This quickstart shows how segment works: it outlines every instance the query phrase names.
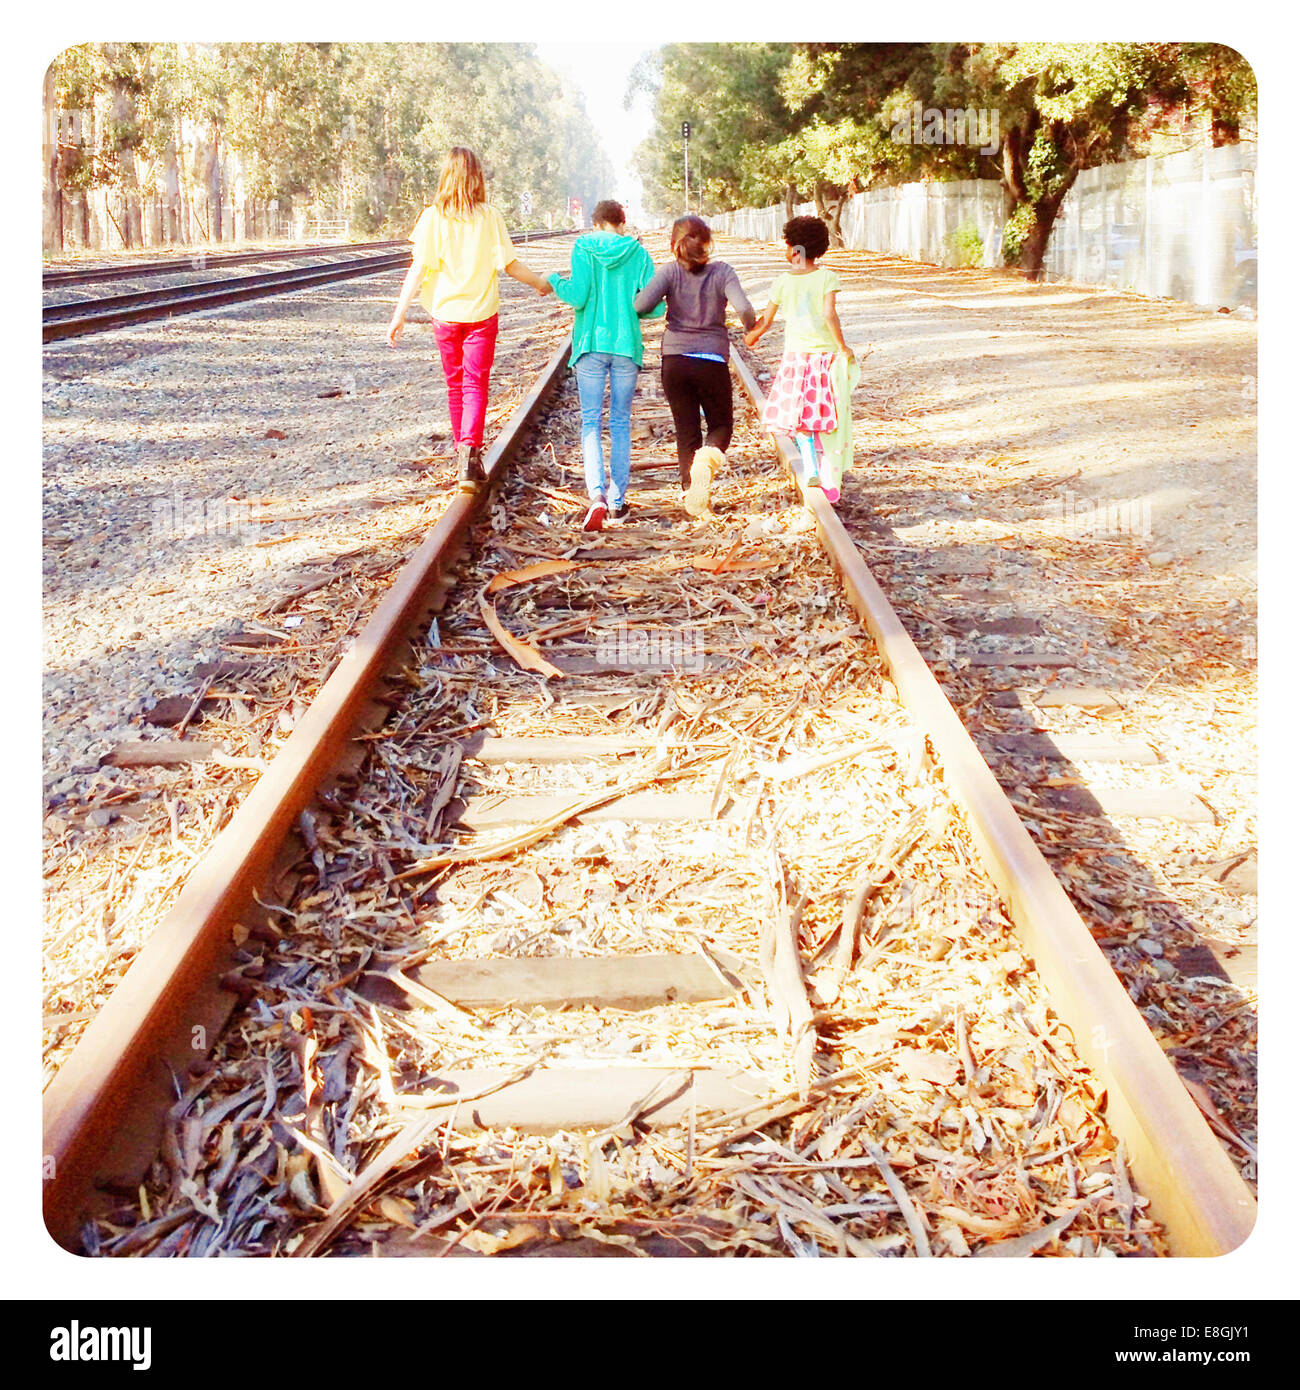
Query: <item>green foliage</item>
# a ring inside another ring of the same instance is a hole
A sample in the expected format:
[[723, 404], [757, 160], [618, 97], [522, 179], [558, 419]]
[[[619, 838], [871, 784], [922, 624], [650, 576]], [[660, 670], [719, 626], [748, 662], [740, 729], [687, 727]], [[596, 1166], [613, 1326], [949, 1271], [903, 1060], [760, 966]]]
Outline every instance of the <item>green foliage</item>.
[[967, 221], [948, 234], [946, 242], [951, 264], [964, 268], [977, 267], [983, 264], [984, 246], [976, 225], [973, 221]]
[[[684, 118], [713, 133], [717, 175], [707, 186], [718, 208], [775, 202], [790, 188], [829, 206], [833, 198], [876, 185], [920, 179], [988, 178], [1001, 180], [1015, 207], [1003, 241], [1011, 258], [1039, 259], [1050, 223], [1081, 169], [1143, 155], [1171, 128], [1206, 131], [1217, 144], [1234, 138], [1255, 118], [1255, 77], [1241, 55], [1223, 45], [1165, 43], [900, 44], [671, 45], [640, 79], [655, 95], [656, 131], [643, 148], [642, 172], [664, 211], [680, 206], [680, 148], [674, 133]], [[895, 120], [919, 101], [923, 109], [997, 112], [1000, 145], [898, 143], [890, 138]]]
[[1008, 265], [1015, 265], [1019, 263], [1023, 252], [1026, 240], [1036, 221], [1033, 205], [1021, 202], [1013, 211], [1004, 224], [1002, 242], [1002, 251], [1004, 262]]
[[700, 194], [706, 211], [779, 197], [785, 181], [780, 143], [801, 124], [777, 99], [777, 86], [789, 55], [789, 45], [750, 43], [730, 44], [668, 44], [642, 62], [633, 75], [629, 97], [638, 92], [649, 94], [655, 121], [654, 133], [640, 146], [634, 159], [649, 210], [666, 216], [682, 210], [684, 190], [680, 123], [691, 121], [692, 204]]
[[163, 43], [79, 45], [60, 54], [53, 66], [56, 107], [93, 113], [92, 128], [61, 150], [60, 183], [65, 190], [118, 180], [117, 150], [135, 152], [145, 193], [154, 192], [169, 146], [179, 146], [191, 180], [201, 180], [204, 151], [215, 144], [223, 158], [233, 156], [243, 197], [351, 210], [354, 229], [364, 233], [407, 231], [435, 191], [443, 157], [454, 143], [476, 148], [489, 174], [489, 194], [513, 225], [521, 225], [520, 195], [531, 192], [535, 225], [564, 216], [571, 195], [589, 204], [610, 192], [613, 170], [578, 96], [525, 44]]
[[1048, 130], [1040, 127], [1035, 136], [1024, 163], [1023, 179], [1029, 202], [1036, 202], [1058, 190], [1066, 175], [1068, 167], [1061, 151], [1053, 140]]

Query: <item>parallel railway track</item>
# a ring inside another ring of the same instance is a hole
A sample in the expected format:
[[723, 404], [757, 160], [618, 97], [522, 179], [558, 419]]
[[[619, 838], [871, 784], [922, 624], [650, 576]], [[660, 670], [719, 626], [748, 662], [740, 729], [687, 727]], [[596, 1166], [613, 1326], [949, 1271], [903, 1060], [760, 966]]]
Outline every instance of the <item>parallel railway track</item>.
[[[405, 269], [411, 261], [408, 243], [374, 243], [375, 248], [397, 247], [299, 267], [240, 275], [43, 306], [43, 343], [107, 331], [144, 322], [314, 287], [359, 277]], [[251, 253], [230, 260], [274, 259], [272, 255], [255, 256]], [[185, 265], [169, 267], [170, 273], [184, 273]], [[513, 241], [523, 242], [524, 233], [512, 233]]]
[[182, 274], [194, 270], [219, 270], [226, 267], [263, 261], [326, 256], [337, 253], [375, 253], [397, 250], [409, 243], [396, 239], [364, 243], [294, 246], [230, 253], [219, 252], [211, 253], [205, 248], [153, 260], [126, 261], [114, 264], [42, 270], [42, 287], [48, 289], [107, 280], [145, 278], [156, 275]]
[[[1253, 1201], [1038, 851], [838, 520], [818, 492], [805, 499], [816, 532], [773, 523], [791, 484], [774, 474], [753, 415], [741, 429], [710, 527], [683, 528], [664, 445], [637, 461], [633, 526], [591, 539], [561, 521], [581, 501], [557, 488], [553, 460], [578, 453], [572, 404], [553, 405], [568, 348], [558, 351], [489, 451], [490, 496], [457, 495], [190, 880], [172, 910], [46, 1091], [47, 1226], [67, 1248], [111, 1254], [555, 1252], [564, 1236], [656, 1254], [1225, 1253], [1251, 1231]], [[644, 386], [638, 407], [645, 434], [664, 413]], [[762, 400], [746, 364], [735, 363], [746, 396]]]

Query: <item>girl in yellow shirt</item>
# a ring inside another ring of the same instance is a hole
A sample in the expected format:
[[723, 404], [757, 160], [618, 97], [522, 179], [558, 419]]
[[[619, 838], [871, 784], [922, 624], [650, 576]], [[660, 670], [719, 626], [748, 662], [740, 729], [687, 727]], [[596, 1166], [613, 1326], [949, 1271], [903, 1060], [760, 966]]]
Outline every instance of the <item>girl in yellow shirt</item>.
[[765, 310], [743, 341], [752, 348], [771, 327], [779, 310], [784, 313], [786, 325], [783, 357], [764, 404], [762, 422], [768, 429], [793, 436], [800, 458], [804, 487], [819, 487], [831, 503], [839, 501], [841, 477], [852, 456], [851, 392], [859, 377], [853, 351], [846, 344], [835, 304], [841, 281], [834, 271], [816, 264], [830, 247], [827, 225], [818, 217], [797, 217], [786, 223], [783, 233], [792, 270], [776, 278]]
[[503, 216], [486, 202], [485, 180], [478, 156], [466, 147], [454, 147], [448, 155], [433, 204], [424, 210], [411, 235], [413, 257], [388, 329], [388, 340], [394, 347], [401, 336], [408, 307], [418, 291], [432, 321], [445, 376], [461, 490], [473, 491], [485, 480], [482, 453], [489, 380], [498, 332], [499, 270], [534, 288], [541, 296], [552, 292], [550, 284], [516, 259]]

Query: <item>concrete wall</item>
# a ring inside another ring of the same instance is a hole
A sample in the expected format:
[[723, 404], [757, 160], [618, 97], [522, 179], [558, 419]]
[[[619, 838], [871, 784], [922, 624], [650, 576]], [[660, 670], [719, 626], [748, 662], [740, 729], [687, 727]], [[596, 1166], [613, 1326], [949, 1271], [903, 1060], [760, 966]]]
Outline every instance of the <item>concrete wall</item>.
[[[1095, 168], [1082, 173], [1062, 206], [1045, 256], [1045, 278], [1113, 287], [1215, 307], [1257, 306], [1256, 144], [1246, 143], [1215, 148], [1200, 147], [1175, 154]], [[983, 264], [998, 265], [1008, 202], [999, 184], [988, 179], [939, 183], [916, 183], [871, 191], [849, 199], [841, 219], [847, 247], [954, 265], [953, 234], [966, 224], [974, 224], [983, 244]], [[743, 209], [711, 219], [719, 233], [778, 243], [785, 218], [782, 205], [761, 209]], [[815, 211], [810, 202], [797, 207], [801, 216]]]
[[1048, 278], [1102, 285], [1214, 307], [1257, 306], [1256, 144], [1246, 143], [1219, 147], [1199, 147], [1172, 155], [1095, 168], [1080, 174], [1059, 214], [1044, 261]]

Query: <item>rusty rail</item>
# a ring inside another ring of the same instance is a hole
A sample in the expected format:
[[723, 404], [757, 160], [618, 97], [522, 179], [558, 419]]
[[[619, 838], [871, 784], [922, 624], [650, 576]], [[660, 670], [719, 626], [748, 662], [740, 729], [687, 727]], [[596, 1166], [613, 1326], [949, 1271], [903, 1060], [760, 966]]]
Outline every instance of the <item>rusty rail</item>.
[[[376, 680], [400, 652], [404, 640], [426, 612], [441, 574], [457, 550], [487, 491], [456, 495], [355, 639], [286, 742], [188, 880], [175, 903], [45, 1091], [43, 1140], [44, 1212], [47, 1229], [61, 1245], [77, 1251], [79, 1227], [100, 1185], [131, 1186], [158, 1149], [163, 1117], [194, 1062], [204, 1056], [237, 999], [220, 981], [237, 968], [232, 929], [250, 910], [296, 820], [341, 757], [365, 709]], [[571, 341], [565, 337], [484, 458], [490, 480], [500, 475], [565, 370]]]
[[[482, 497], [458, 495], [406, 566], [272, 763], [189, 880], [173, 908], [45, 1092], [45, 1220], [54, 1237], [73, 1251], [99, 1185], [131, 1182], [157, 1151], [165, 1111], [235, 1003], [235, 996], [220, 983], [236, 963], [231, 927], [251, 911], [299, 814], [345, 753], [379, 676], [399, 656], [403, 641], [434, 603], [439, 582], [460, 545]], [[1007, 901], [1013, 921], [1047, 986], [1055, 1012], [1074, 1033], [1079, 1051], [1108, 1089], [1108, 1120], [1125, 1145], [1136, 1179], [1178, 1255], [1221, 1255], [1241, 1245], [1254, 1225], [1255, 1203], [1023, 825], [839, 520], [818, 490], [804, 496], [852, 605], [875, 639], [901, 697], [925, 731], [966, 818], [983, 863]], [[561, 344], [488, 453], [489, 474], [498, 477], [564, 371], [568, 340]], [[735, 359], [736, 372], [752, 401], [761, 407], [762, 394], [746, 363]], [[794, 475], [794, 451], [773, 436], [773, 449]]]
[[289, 246], [233, 253], [213, 252], [207, 246], [197, 246], [187, 251], [182, 249], [168, 257], [142, 261], [128, 261], [111, 265], [42, 269], [42, 289], [117, 279], [143, 278], [161, 274], [181, 274], [197, 270], [218, 270], [227, 266], [271, 260], [299, 259], [339, 252], [353, 253], [390, 251], [408, 244], [400, 239], [357, 243], [326, 243], [309, 246]]
[[[1074, 1033], [1077, 1050], [1108, 1088], [1107, 1120], [1125, 1145], [1135, 1178], [1154, 1215], [1165, 1226], [1174, 1254], [1186, 1256], [1224, 1255], [1241, 1245], [1254, 1227], [1256, 1203], [1029, 834], [821, 489], [802, 490], [823, 546], [838, 571], [851, 605], [875, 640], [901, 698], [916, 717], [943, 765], [946, 783], [965, 812], [981, 861], [1007, 902], [1010, 916], [1048, 989], [1053, 1010]], [[733, 355], [734, 370], [759, 413], [766, 399], [747, 363]], [[770, 434], [774, 452], [796, 480], [798, 457], [792, 443]]]

